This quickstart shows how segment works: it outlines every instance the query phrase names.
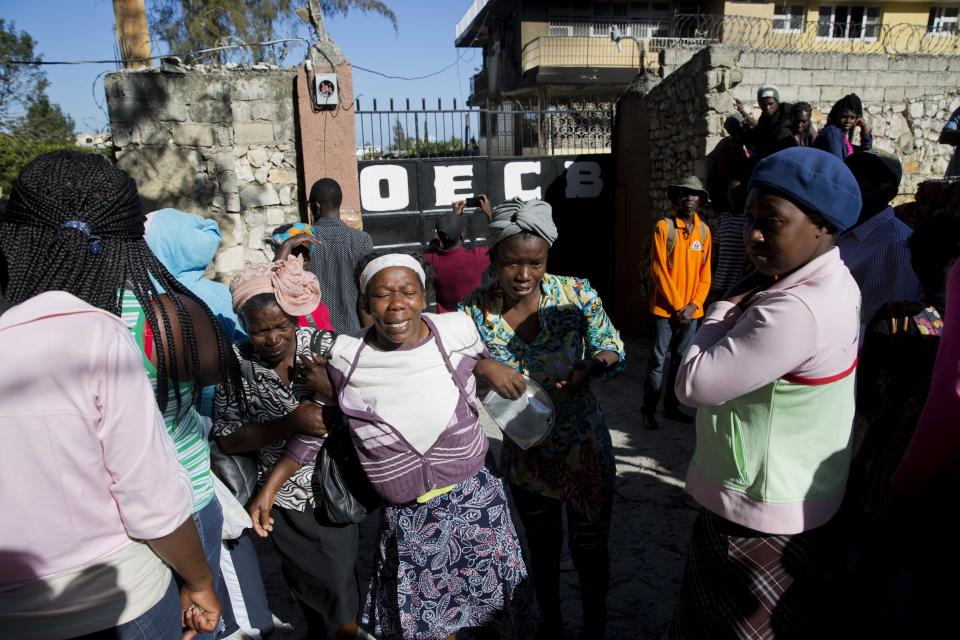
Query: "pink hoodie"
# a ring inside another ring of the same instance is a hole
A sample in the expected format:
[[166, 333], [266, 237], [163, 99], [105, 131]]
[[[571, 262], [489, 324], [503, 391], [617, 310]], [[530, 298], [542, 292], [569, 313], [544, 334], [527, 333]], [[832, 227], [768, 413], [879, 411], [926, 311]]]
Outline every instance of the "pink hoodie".
[[0, 511], [6, 520], [0, 531], [0, 593], [63, 572], [91, 565], [138, 539], [149, 540], [167, 535], [191, 516], [191, 482], [178, 460], [128, 328], [119, 318], [91, 306], [64, 292], [47, 292], [14, 307], [0, 317], [0, 443]]
[[929, 397], [908, 448], [891, 481], [894, 488], [903, 495], [914, 496], [924, 493], [932, 483], [945, 473], [952, 471], [955, 475], [960, 469], [960, 262], [951, 269], [947, 289], [947, 302], [944, 318], [945, 325], [935, 364]]

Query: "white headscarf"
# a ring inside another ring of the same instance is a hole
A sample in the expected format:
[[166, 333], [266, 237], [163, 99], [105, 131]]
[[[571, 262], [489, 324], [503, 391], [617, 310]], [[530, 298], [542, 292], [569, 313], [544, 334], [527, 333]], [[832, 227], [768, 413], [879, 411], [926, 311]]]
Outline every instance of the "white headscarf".
[[418, 261], [409, 255], [396, 253], [378, 257], [366, 265], [360, 275], [360, 286], [361, 292], [365, 292], [367, 286], [370, 281], [376, 274], [384, 269], [392, 267], [405, 267], [414, 271], [418, 276], [423, 286], [426, 287], [426, 278], [424, 270]]

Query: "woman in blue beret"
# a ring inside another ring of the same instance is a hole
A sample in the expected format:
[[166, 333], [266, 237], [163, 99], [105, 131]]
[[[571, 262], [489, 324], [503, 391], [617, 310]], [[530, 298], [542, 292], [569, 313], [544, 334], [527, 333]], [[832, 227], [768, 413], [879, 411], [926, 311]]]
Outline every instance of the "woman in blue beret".
[[670, 638], [706, 638], [829, 637], [832, 585], [838, 548], [828, 526], [843, 499], [849, 464], [859, 323], [860, 292], [834, 245], [836, 236], [855, 223], [862, 204], [857, 181], [839, 158], [819, 150], [796, 147], [769, 156], [759, 163], [748, 186], [744, 231], [746, 251], [756, 270], [725, 294], [724, 299], [712, 305], [681, 366], [675, 388], [681, 403], [697, 408], [695, 452], [688, 471], [687, 491], [701, 506], [687, 558], [680, 599], [669, 633]]

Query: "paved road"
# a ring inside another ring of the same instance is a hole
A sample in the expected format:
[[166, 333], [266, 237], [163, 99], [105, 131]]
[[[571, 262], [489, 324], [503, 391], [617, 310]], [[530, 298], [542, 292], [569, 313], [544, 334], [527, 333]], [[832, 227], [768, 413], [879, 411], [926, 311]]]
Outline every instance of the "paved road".
[[[648, 432], [640, 427], [638, 413], [646, 353], [644, 342], [632, 340], [627, 343], [628, 365], [624, 375], [595, 387], [612, 433], [618, 472], [611, 536], [612, 581], [609, 599], [610, 620], [607, 640], [634, 640], [660, 637], [671, 615], [679, 587], [685, 554], [696, 512], [695, 506], [682, 490], [687, 464], [693, 451], [693, 426], [662, 421], [660, 431]], [[272, 609], [282, 618], [298, 627], [293, 633], [276, 633], [277, 640], [300, 640], [306, 637], [299, 612], [284, 585], [279, 572], [279, 562], [268, 543], [259, 547]], [[577, 638], [580, 630], [579, 589], [569, 554], [565, 554], [562, 565], [562, 597], [569, 607], [564, 616], [567, 632], [564, 640]], [[377, 522], [372, 516], [362, 527], [360, 569], [363, 585], [369, 574]], [[499, 434], [491, 434], [492, 446], [498, 446]]]

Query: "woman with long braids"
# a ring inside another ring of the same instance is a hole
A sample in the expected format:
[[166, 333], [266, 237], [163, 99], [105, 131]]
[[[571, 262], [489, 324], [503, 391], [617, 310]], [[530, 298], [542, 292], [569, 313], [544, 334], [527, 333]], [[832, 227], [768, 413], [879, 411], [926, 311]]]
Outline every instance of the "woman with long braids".
[[209, 446], [204, 429], [205, 423], [193, 407], [194, 397], [203, 386], [222, 383], [230, 393], [240, 393], [241, 372], [233, 352], [212, 312], [167, 271], [147, 246], [144, 236], [145, 217], [134, 180], [100, 156], [72, 151], [59, 151], [41, 155], [23, 168], [13, 186], [7, 208], [0, 218], [0, 248], [9, 263], [8, 299], [15, 305], [46, 291], [63, 290], [92, 305], [124, 319], [143, 355], [143, 364], [155, 392], [155, 398], [177, 450], [178, 461], [189, 474], [192, 486], [194, 516], [216, 584], [218, 576], [222, 514], [214, 497]]
[[[189, 477], [179, 463], [146, 377], [140, 373], [142, 357], [133, 344], [123, 320], [61, 291], [48, 291], [11, 306], [2, 293], [8, 280], [5, 257], [0, 251], [0, 353], [4, 353], [4, 366], [0, 368], [0, 432], [4, 433], [0, 456], [0, 513], [15, 514], [0, 530], [0, 627], [4, 640], [37, 640], [82, 637], [86, 640], [164, 640], [216, 630], [221, 610], [194, 521]], [[173, 568], [183, 583], [179, 596], [169, 568]], [[184, 636], [181, 626], [192, 629]]]

